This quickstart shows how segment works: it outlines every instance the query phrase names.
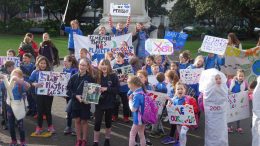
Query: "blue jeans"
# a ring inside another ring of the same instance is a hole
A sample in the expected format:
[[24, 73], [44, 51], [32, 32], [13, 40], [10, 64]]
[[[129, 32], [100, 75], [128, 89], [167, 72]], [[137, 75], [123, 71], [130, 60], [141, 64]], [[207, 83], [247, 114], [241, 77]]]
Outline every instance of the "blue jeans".
[[[16, 137], [15, 126], [16, 126], [15, 123], [16, 120], [12, 110], [10, 106], [8, 104], [7, 107], [7, 114], [9, 126], [9, 130], [11, 137], [12, 141], [17, 141]], [[23, 123], [23, 119], [17, 121], [17, 125], [19, 132], [20, 137], [20, 141], [23, 142], [25, 141], [25, 132]]]

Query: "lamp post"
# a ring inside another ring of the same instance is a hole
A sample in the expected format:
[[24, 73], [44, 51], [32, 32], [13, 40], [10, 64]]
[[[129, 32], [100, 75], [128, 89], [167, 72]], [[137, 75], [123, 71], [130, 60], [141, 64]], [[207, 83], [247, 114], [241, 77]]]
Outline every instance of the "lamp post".
[[43, 22], [44, 9], [45, 8], [42, 4], [40, 7], [41, 11], [41, 18]]

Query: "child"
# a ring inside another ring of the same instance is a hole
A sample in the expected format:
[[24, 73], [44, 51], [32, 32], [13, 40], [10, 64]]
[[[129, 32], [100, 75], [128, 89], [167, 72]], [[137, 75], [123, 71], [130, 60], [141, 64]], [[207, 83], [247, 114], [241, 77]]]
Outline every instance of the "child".
[[[28, 82], [29, 82], [29, 78], [31, 74], [35, 68], [35, 65], [32, 63], [31, 62], [32, 55], [29, 53], [25, 53], [23, 56], [23, 61], [20, 66], [20, 68], [22, 71], [24, 76], [24, 80]], [[35, 99], [33, 98], [30, 90], [28, 90], [27, 93], [28, 109], [29, 109], [27, 113], [25, 114], [28, 116], [34, 116], [36, 113], [36, 106]]]
[[223, 65], [224, 65], [225, 61], [224, 57], [220, 56], [217, 55], [212, 53], [208, 53], [208, 56], [204, 57], [204, 65], [205, 63], [204, 67], [206, 71], [206, 69], [215, 68], [219, 70], [221, 69], [220, 66]]
[[226, 84], [227, 80], [226, 76], [221, 72], [216, 69], [212, 68], [214, 69], [209, 69], [202, 72], [199, 83], [200, 85], [199, 91], [203, 93], [204, 97], [203, 97], [205, 113], [205, 145], [210, 146], [228, 146], [228, 139], [227, 118], [227, 105], [228, 89]]
[[181, 52], [179, 56], [179, 60], [178, 64], [179, 70], [182, 69], [186, 69], [190, 64], [190, 52], [186, 50], [182, 52], [182, 54]]
[[[23, 96], [28, 88], [29, 90], [30, 85], [29, 83], [23, 80], [23, 74], [21, 70], [18, 69], [12, 70], [11, 77], [10, 85], [6, 77], [2, 76], [1, 77], [2, 79], [5, 78], [4, 85], [7, 91], [8, 91], [7, 106], [7, 111], [9, 127], [9, 131], [11, 136], [12, 143], [11, 141], [10, 146], [16, 146], [17, 144], [17, 142], [15, 130], [16, 125], [15, 122], [15, 118], [11, 105], [12, 100], [20, 100], [24, 101]], [[21, 146], [26, 146], [25, 139], [25, 132], [24, 128], [23, 119], [19, 119], [17, 122], [17, 126], [19, 130]]]
[[[195, 100], [191, 97], [186, 96], [186, 89], [185, 85], [177, 81], [175, 89], [176, 87], [176, 89], [174, 97], [172, 98], [172, 102], [173, 106], [178, 105], [192, 105], [195, 113], [198, 111], [198, 106]], [[187, 138], [187, 133], [190, 128], [190, 126], [182, 124], [178, 124], [180, 125], [177, 125], [177, 129], [179, 134], [179, 140], [180, 146], [186, 146]]]
[[8, 50], [7, 51], [7, 57], [16, 57], [16, 53], [15, 50], [11, 49], [10, 49]]
[[31, 42], [32, 48], [33, 48], [35, 53], [35, 56], [36, 58], [39, 54], [39, 49], [36, 42], [34, 41], [34, 37], [32, 33], [26, 33], [25, 37], [26, 36], [27, 36], [31, 38]]
[[39, 54], [46, 57], [50, 63], [51, 67], [53, 67], [55, 65], [59, 65], [60, 61], [59, 63], [59, 54], [58, 50], [50, 39], [49, 35], [48, 33], [44, 33], [43, 36], [43, 42], [40, 43], [40, 45]]
[[[118, 94], [121, 98], [121, 99], [123, 106], [123, 114], [124, 118], [123, 121], [127, 123], [129, 122], [129, 108], [128, 104], [127, 93], [129, 89], [127, 86], [128, 85], [122, 84], [124, 85], [120, 85], [120, 89]], [[117, 53], [116, 58], [116, 63], [113, 67], [113, 69], [114, 69], [128, 65], [129, 65], [127, 61], [124, 59], [125, 57], [123, 53], [122, 52], [118, 52], [120, 53]], [[114, 111], [114, 115], [113, 113], [112, 120], [115, 121], [116, 121], [118, 117], [119, 105], [116, 105]], [[118, 80], [120, 81], [120, 84], [125, 82], [123, 81]]]
[[154, 63], [154, 57], [152, 56], [147, 56], [145, 62], [146, 60], [146, 64], [142, 67], [142, 69], [147, 71], [148, 75], [152, 75], [152, 71], [151, 67]]
[[102, 27], [99, 27], [99, 33], [97, 33], [101, 36], [105, 36], [110, 34], [106, 32], [106, 28], [104, 26], [100, 26]]
[[117, 23], [116, 27], [113, 26], [112, 17], [113, 16], [109, 15], [109, 24], [111, 28], [111, 30], [114, 35], [114, 36], [118, 36], [122, 35], [127, 34], [129, 25], [130, 23], [130, 18], [132, 17], [128, 16], [127, 18], [127, 21], [125, 25], [125, 28], [122, 23]]
[[235, 34], [236, 33], [229, 33], [228, 36], [228, 46], [234, 47], [239, 49], [242, 50], [242, 45]]
[[65, 24], [62, 24], [61, 26], [61, 30], [62, 30], [69, 34], [68, 43], [68, 48], [70, 55], [74, 54], [75, 52], [74, 43], [73, 34], [82, 35], [83, 35], [83, 34], [79, 27], [79, 23], [78, 20], [72, 20], [70, 23], [71, 27], [65, 27]]
[[93, 83], [94, 83], [93, 73], [92, 71], [92, 67], [90, 63], [87, 59], [81, 59], [79, 63], [79, 72], [71, 77], [68, 83], [67, 90], [68, 88], [67, 95], [71, 98], [72, 110], [72, 118], [75, 119], [75, 123], [76, 133], [77, 137], [76, 146], [86, 146], [87, 142], [88, 126], [88, 121], [90, 118], [90, 104], [86, 104], [82, 103], [82, 96], [84, 84], [84, 82]]
[[129, 76], [127, 83], [128, 81], [128, 86], [133, 93], [130, 97], [129, 95], [129, 105], [131, 112], [132, 110], [133, 121], [133, 125], [130, 132], [129, 141], [129, 146], [135, 146], [135, 138], [138, 132], [138, 135], [140, 139], [140, 144], [141, 146], [145, 146], [146, 145], [144, 132], [145, 130], [145, 126], [146, 125], [142, 124], [142, 120], [140, 118], [141, 115], [139, 114], [143, 114], [144, 110], [144, 96], [142, 93], [146, 92], [144, 85], [138, 77], [134, 76], [130, 77]]
[[[241, 69], [238, 69], [235, 77], [229, 81], [229, 90], [233, 93], [237, 93], [248, 90], [248, 84], [245, 80], [245, 71]], [[243, 129], [240, 126], [240, 120], [238, 121], [236, 121], [237, 129], [235, 130], [239, 133], [243, 133]], [[230, 123], [228, 127], [228, 132], [231, 133], [233, 132], [233, 128]]]
[[85, 48], [81, 48], [80, 51], [80, 59], [78, 60], [85, 58], [89, 60], [90, 62], [92, 58], [92, 57], [89, 51]]
[[160, 55], [156, 55], [154, 59], [155, 60], [155, 64], [159, 66], [159, 72], [162, 72], [162, 74], [165, 70], [165, 68], [162, 62], [162, 56]]
[[131, 65], [134, 75], [136, 75], [137, 71], [141, 69], [141, 65], [139, 61], [139, 58], [135, 56], [133, 58], [132, 56], [130, 60], [129, 61], [130, 66]]
[[98, 146], [100, 133], [101, 123], [102, 125], [103, 114], [105, 118], [105, 123], [106, 127], [105, 132], [105, 140], [104, 144], [105, 146], [109, 146], [110, 144], [111, 131], [112, 123], [112, 115], [114, 104], [115, 98], [119, 88], [119, 81], [117, 75], [113, 73], [109, 60], [101, 60], [98, 67], [99, 69], [98, 77], [97, 79], [97, 83], [101, 85], [101, 97], [103, 98], [100, 98], [98, 104], [96, 105], [95, 112], [94, 136], [94, 145], [92, 146]]
[[260, 86], [260, 77], [258, 77], [257, 80], [257, 84], [255, 88], [254, 87], [253, 96], [253, 108], [252, 113], [253, 111], [252, 124], [252, 146], [259, 146], [260, 142], [259, 137], [260, 139], [259, 124], [259, 110], [260, 112], [259, 106], [259, 102]]
[[[68, 55], [64, 57], [64, 65], [63, 72], [70, 73], [71, 73], [71, 77], [72, 76], [78, 72], [78, 65], [75, 57], [70, 55]], [[67, 123], [66, 128], [64, 130], [64, 134], [67, 135], [67, 134], [76, 135], [75, 131], [71, 128], [72, 124], [72, 120], [71, 111], [67, 111], [67, 119], [66, 117]], [[69, 104], [69, 101], [72, 99], [68, 96], [67, 95], [66, 100], [67, 104]]]
[[116, 62], [116, 61], [114, 57], [114, 54], [112, 52], [109, 52], [105, 53], [105, 59], [109, 60], [111, 65], [112, 68], [115, 64]]
[[156, 92], [167, 93], [167, 89], [166, 84], [164, 81], [165, 81], [165, 78], [164, 73], [159, 72], [161, 73], [157, 73], [156, 78], [158, 82], [155, 86], [155, 90]]
[[36, 57], [35, 54], [34, 49], [32, 47], [31, 42], [31, 38], [27, 36], [26, 35], [24, 39], [21, 43], [18, 50], [20, 58], [22, 61], [23, 54], [28, 53], [29, 53], [33, 56], [33, 60], [32, 61], [34, 62]]
[[151, 67], [152, 71], [152, 75], [157, 75], [160, 71], [159, 70], [159, 66], [157, 64], [153, 64]]
[[55, 133], [55, 130], [52, 124], [52, 116], [51, 112], [53, 99], [53, 96], [43, 95], [37, 95], [37, 88], [42, 87], [42, 83], [39, 83], [38, 81], [39, 75], [41, 71], [50, 71], [50, 66], [49, 62], [47, 58], [43, 56], [42, 56], [38, 58], [36, 64], [36, 69], [34, 70], [29, 78], [29, 80], [31, 84], [35, 89], [34, 93], [36, 97], [37, 111], [38, 116], [37, 117], [37, 126], [35, 132], [36, 135], [40, 135], [43, 131], [42, 124], [43, 126], [43, 113], [44, 115], [45, 113], [48, 126], [48, 132], [53, 133]]

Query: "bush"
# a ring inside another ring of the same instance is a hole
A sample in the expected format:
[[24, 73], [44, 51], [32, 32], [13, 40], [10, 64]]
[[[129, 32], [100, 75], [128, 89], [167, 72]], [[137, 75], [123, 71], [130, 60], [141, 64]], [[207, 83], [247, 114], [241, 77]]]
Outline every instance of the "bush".
[[33, 21], [29, 20], [25, 20], [18, 18], [12, 18], [7, 24], [6, 28], [8, 32], [8, 33], [15, 34], [22, 34], [26, 33], [29, 29], [29, 28], [33, 27], [36, 23]]
[[37, 25], [36, 27], [40, 27], [44, 28], [46, 32], [47, 32], [52, 36], [58, 36], [60, 33], [60, 21], [54, 20], [46, 20], [42, 22]]
[[92, 34], [95, 29], [93, 25], [94, 24], [87, 23], [89, 24], [83, 25], [81, 25], [80, 28], [85, 36], [86, 35]]

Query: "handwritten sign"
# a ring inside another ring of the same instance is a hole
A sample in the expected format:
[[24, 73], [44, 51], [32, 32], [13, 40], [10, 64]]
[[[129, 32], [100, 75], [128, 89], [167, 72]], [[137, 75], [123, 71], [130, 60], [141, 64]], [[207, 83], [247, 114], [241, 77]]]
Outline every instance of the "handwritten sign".
[[257, 51], [258, 51], [256, 47], [255, 51], [256, 49], [256, 53], [251, 54], [247, 52], [253, 49], [241, 50], [237, 48], [227, 47], [226, 53], [225, 56], [225, 65], [223, 66], [221, 66], [221, 71], [229, 76], [235, 76], [236, 74], [237, 69], [242, 69], [245, 71], [245, 75], [246, 79], [249, 84], [253, 81], [260, 75], [260, 56]]
[[174, 50], [179, 50], [183, 49], [184, 46], [188, 37], [188, 34], [184, 33], [175, 32], [171, 31], [167, 31], [165, 34], [164, 40], [165, 39], [167, 39], [172, 42]]
[[173, 49], [173, 45], [169, 40], [165, 39], [148, 39], [145, 41], [145, 45], [146, 55], [172, 55], [174, 51]]
[[92, 104], [90, 103], [97, 104], [98, 104], [100, 97], [101, 93], [100, 91], [101, 85], [93, 83], [84, 82], [83, 93], [82, 95], [83, 103], [88, 104]]
[[112, 70], [114, 70], [114, 72], [116, 72], [120, 82], [121, 87], [122, 85], [126, 85], [127, 83], [128, 76], [134, 75], [133, 74], [131, 65], [127, 65], [127, 66], [120, 67]]
[[240, 120], [245, 119], [250, 117], [249, 107], [248, 96], [248, 92], [246, 91], [238, 93], [229, 95], [227, 99], [229, 104], [228, 105], [227, 119], [228, 123]]
[[130, 4], [118, 4], [110, 3], [110, 14], [113, 16], [130, 16], [131, 10], [131, 8]]
[[66, 95], [67, 89], [67, 85], [70, 78], [70, 73], [57, 72], [45, 71], [40, 71], [39, 74], [38, 83], [43, 83], [43, 87], [38, 88], [37, 90], [37, 94], [40, 95], [58, 96], [68, 96]]
[[[75, 52], [75, 56], [78, 60], [80, 57], [79, 53], [81, 48], [85, 48], [90, 52], [92, 56], [92, 60], [98, 59], [97, 60], [98, 62], [105, 57], [105, 53], [110, 52], [116, 53], [116, 52], [124, 50], [123, 51], [123, 52], [126, 56], [126, 59], [132, 55], [133, 53], [134, 55], [134, 49], [132, 45], [132, 36], [131, 34], [127, 34], [113, 37], [109, 36], [89, 35], [88, 37], [84, 36], [79, 36], [81, 35], [74, 34], [73, 36], [74, 38]], [[121, 42], [126, 42], [128, 46], [128, 49], [121, 49]]]
[[112, 48], [111, 51], [114, 55], [115, 56], [118, 52], [122, 52], [124, 55], [126, 60], [127, 60], [134, 56], [134, 48], [132, 45], [131, 47], [121, 48], [123, 47], [119, 48]]
[[152, 85], [156, 85], [158, 82], [157, 78], [156, 80], [156, 75], [148, 75], [148, 82]]
[[158, 108], [158, 115], [161, 115], [163, 111], [163, 107], [164, 108], [167, 96], [167, 94], [153, 91], [149, 90], [148, 93], [148, 95], [154, 99]]
[[19, 67], [20, 65], [20, 58], [18, 57], [12, 57], [0, 56], [0, 66], [4, 65], [6, 61], [13, 61], [15, 63], [15, 67]]
[[201, 74], [204, 69], [181, 69], [180, 72], [180, 79], [182, 83], [190, 85], [192, 84], [196, 84], [199, 83], [200, 78]]
[[192, 105], [173, 105], [175, 106], [171, 105], [173, 106], [167, 106], [167, 110], [169, 118], [170, 125], [171, 124], [179, 124], [192, 125], [196, 125], [196, 121], [194, 112], [193, 107]]
[[201, 51], [208, 52], [208, 53], [212, 53], [220, 55], [224, 55], [227, 47], [228, 40], [226, 39], [210, 36], [206, 35], [204, 38], [201, 48]]

